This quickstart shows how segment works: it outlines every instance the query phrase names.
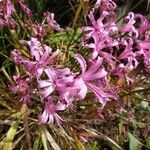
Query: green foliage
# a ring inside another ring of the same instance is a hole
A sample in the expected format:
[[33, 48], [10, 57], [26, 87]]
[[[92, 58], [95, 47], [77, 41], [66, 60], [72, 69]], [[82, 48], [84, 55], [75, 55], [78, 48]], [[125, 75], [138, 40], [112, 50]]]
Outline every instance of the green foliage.
[[135, 138], [131, 133], [128, 133], [129, 142], [129, 146], [130, 150], [140, 150], [142, 143]]
[[7, 150], [12, 150], [13, 148], [13, 142], [15, 141], [13, 141], [16, 134], [19, 123], [17, 120], [16, 122], [12, 124], [12, 125], [9, 129], [7, 133], [5, 138], [0, 142], [0, 149]]

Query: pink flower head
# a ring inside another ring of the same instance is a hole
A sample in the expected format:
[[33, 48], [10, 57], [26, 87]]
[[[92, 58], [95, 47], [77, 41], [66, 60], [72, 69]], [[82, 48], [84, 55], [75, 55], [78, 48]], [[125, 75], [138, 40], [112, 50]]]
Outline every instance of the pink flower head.
[[16, 64], [21, 64], [23, 60], [23, 59], [22, 55], [20, 51], [16, 49], [14, 49], [11, 53], [11, 57]]
[[43, 124], [47, 122], [48, 124], [52, 124], [56, 123], [56, 124], [60, 125], [63, 120], [62, 119], [58, 114], [57, 112], [62, 111], [66, 109], [66, 106], [64, 104], [60, 103], [54, 104], [50, 99], [49, 101], [45, 101], [45, 108], [42, 114], [39, 118], [39, 122]]
[[52, 49], [46, 45], [44, 44], [42, 45], [40, 41], [36, 38], [30, 37], [32, 38], [28, 41], [22, 40], [19, 42], [22, 44], [27, 44], [29, 47], [30, 51], [30, 55], [32, 59], [36, 61], [40, 61], [40, 60], [43, 56], [45, 51], [46, 56], [47, 55], [49, 55], [50, 54]]
[[98, 100], [102, 105], [102, 107], [104, 107], [106, 103], [109, 99], [110, 98], [114, 98], [115, 96], [111, 94], [107, 93], [104, 92], [102, 88], [104, 86], [97, 86], [95, 82], [96, 81], [106, 78], [107, 73], [103, 67], [102, 68], [102, 63], [103, 59], [99, 57], [98, 58], [95, 62], [93, 60], [91, 67], [90, 66], [87, 70], [87, 65], [85, 60], [84, 59], [81, 55], [77, 54], [75, 57], [80, 64], [82, 71], [81, 75], [78, 76], [75, 80], [75, 81], [74, 85], [79, 89], [78, 96], [81, 99], [85, 98], [85, 97], [87, 93], [88, 89], [94, 93]]
[[17, 0], [20, 6], [23, 11], [27, 16], [27, 17], [31, 18], [32, 16], [32, 12], [31, 11], [25, 3], [24, 0]]
[[40, 76], [40, 71], [41, 71], [58, 55], [60, 51], [58, 50], [57, 50], [53, 53], [51, 53], [51, 47], [50, 47], [45, 44], [42, 45], [41, 42], [40, 42], [35, 38], [31, 38], [31, 40], [30, 41], [26, 41], [24, 40], [20, 41], [22, 45], [26, 43], [29, 47], [30, 53], [30, 59], [25, 58], [25, 56], [22, 60], [22, 64], [26, 67], [26, 69], [29, 73], [30, 74], [35, 74], [33, 75], [37, 77]]
[[29, 88], [29, 78], [25, 78], [16, 76], [13, 76], [14, 82], [15, 80], [14, 86], [13, 84], [9, 86], [10, 90], [14, 93], [16, 93], [20, 94], [21, 98], [20, 101], [24, 102], [25, 103], [30, 103]]
[[61, 29], [60, 26], [54, 19], [54, 14], [49, 12], [47, 12], [44, 14], [45, 18], [45, 19], [49, 26], [53, 29], [58, 31], [62, 31], [62, 27]]
[[63, 69], [56, 69], [56, 74], [55, 78], [56, 76], [55, 81], [56, 89], [59, 93], [59, 97], [61, 101], [62, 100], [66, 102], [66, 106], [72, 108], [74, 107], [72, 101], [73, 101], [73, 97], [76, 96], [76, 92], [75, 94], [76, 88], [73, 86], [75, 75], [73, 72], [71, 72], [69, 68], [65, 68]]
[[[113, 16], [111, 17], [109, 16], [113, 15], [108, 13], [110, 12], [103, 11], [101, 15], [97, 21], [95, 20], [93, 12], [91, 11], [88, 16], [92, 24], [92, 26], [87, 26], [83, 28], [84, 34], [85, 32], [83, 39], [83, 45], [85, 48], [92, 49], [93, 51], [92, 55], [92, 59], [96, 58], [98, 55], [104, 58], [105, 61], [109, 64], [111, 64], [111, 67], [114, 68], [115, 62], [114, 63], [115, 58], [111, 55], [113, 54], [104, 51], [105, 48], [110, 49], [115, 46], [118, 46], [119, 43], [118, 42], [113, 36], [118, 32], [118, 29], [114, 21]], [[89, 43], [90, 38], [93, 42], [91, 43]], [[103, 21], [106, 19], [108, 19], [108, 21], [108, 22]], [[111, 18], [109, 19], [107, 18]]]
[[[125, 67], [129, 69], [129, 70], [133, 70], [134, 69], [138, 66], [138, 62], [136, 58], [137, 54], [136, 56], [136, 53], [133, 52], [133, 42], [131, 38], [129, 39], [127, 40], [129, 41], [123, 40], [123, 43], [122, 43], [125, 47], [125, 50], [119, 55], [118, 59], [120, 60], [124, 60], [126, 63]], [[119, 43], [121, 44], [121, 42]]]
[[107, 11], [114, 11], [114, 10], [116, 7], [116, 5], [114, 1], [112, 0], [97, 0], [94, 6], [95, 10], [96, 8], [100, 8], [101, 13], [102, 12], [106, 10]]
[[150, 41], [144, 40], [146, 41], [141, 41], [139, 40], [137, 44], [138, 51], [136, 53], [138, 57], [139, 57], [143, 56], [144, 60], [144, 62], [143, 62], [146, 68], [150, 71]]
[[[48, 97], [52, 94], [53, 91], [57, 91], [59, 94], [59, 100], [65, 100], [65, 103], [66, 101], [68, 107], [72, 107], [72, 96], [74, 96], [74, 91], [75, 91], [73, 86], [74, 78], [75, 75], [71, 72], [69, 68], [59, 69], [50, 67], [45, 69], [44, 69], [42, 73], [37, 80], [39, 89], [41, 94], [41, 98], [44, 99]], [[42, 80], [42, 75], [46, 75], [47, 77], [46, 79]]]
[[138, 22], [139, 25], [135, 28], [137, 29], [139, 34], [142, 34], [150, 30], [150, 23], [145, 16], [144, 16], [140, 14], [134, 14], [135, 21]]
[[1, 22], [0, 23], [0, 28], [2, 25], [3, 28], [5, 24], [6, 27], [6, 25], [10, 27], [11, 28], [15, 28], [16, 27], [16, 23], [14, 19], [13, 20], [12, 15], [15, 11], [15, 9], [11, 1], [9, 0], [5, 0], [1, 2], [0, 3], [0, 21], [2, 21], [3, 21], [1, 26]]
[[126, 18], [125, 17], [125, 22], [126, 22], [120, 30], [121, 34], [122, 33], [128, 32], [130, 36], [135, 36], [137, 39], [138, 35], [138, 32], [134, 26], [134, 25], [136, 22], [134, 13], [130, 12]]
[[6, 19], [11, 17], [11, 16], [15, 11], [15, 9], [11, 1], [12, 0], [4, 0], [2, 9], [3, 9], [4, 14]]
[[[39, 77], [37, 79], [38, 86], [40, 91], [41, 97], [43, 99], [47, 98], [55, 89], [54, 79], [55, 77], [55, 72], [53, 68], [47, 68], [43, 70], [41, 71], [43, 72], [39, 73]], [[43, 74], [45, 74], [48, 78], [43, 80], [41, 79]]]

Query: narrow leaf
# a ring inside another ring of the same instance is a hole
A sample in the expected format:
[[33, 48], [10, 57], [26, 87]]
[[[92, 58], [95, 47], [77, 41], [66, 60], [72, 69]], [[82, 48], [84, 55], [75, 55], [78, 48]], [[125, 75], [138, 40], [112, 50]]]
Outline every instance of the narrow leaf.
[[60, 148], [53, 137], [51, 135], [47, 129], [44, 129], [45, 135], [47, 139], [50, 143], [51, 145], [54, 149], [55, 150], [62, 150]]
[[140, 150], [140, 148], [142, 144], [142, 143], [135, 138], [131, 133], [128, 133], [129, 143], [129, 149], [132, 150]]
[[43, 143], [44, 150], [48, 150], [47, 139], [43, 130], [41, 130], [42, 132], [41, 136], [42, 140], [42, 145]]
[[0, 142], [0, 149], [5, 150], [12, 150], [13, 148], [13, 141], [14, 137], [15, 137], [19, 122], [17, 120], [10, 128], [7, 133], [5, 138]]
[[39, 150], [40, 142], [40, 138], [37, 138], [34, 142], [33, 146], [33, 150]]

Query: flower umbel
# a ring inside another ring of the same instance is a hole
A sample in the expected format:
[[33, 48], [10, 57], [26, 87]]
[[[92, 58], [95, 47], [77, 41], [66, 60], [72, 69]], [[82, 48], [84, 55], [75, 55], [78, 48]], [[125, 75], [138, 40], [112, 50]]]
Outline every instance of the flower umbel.
[[39, 122], [41, 123], [45, 123], [48, 122], [50, 124], [56, 123], [56, 124], [60, 125], [63, 120], [62, 119], [58, 114], [57, 112], [60, 111], [62, 111], [66, 109], [65, 105], [60, 103], [56, 104], [55, 104], [50, 100], [46, 101], [45, 102], [45, 108], [42, 114], [39, 118]]

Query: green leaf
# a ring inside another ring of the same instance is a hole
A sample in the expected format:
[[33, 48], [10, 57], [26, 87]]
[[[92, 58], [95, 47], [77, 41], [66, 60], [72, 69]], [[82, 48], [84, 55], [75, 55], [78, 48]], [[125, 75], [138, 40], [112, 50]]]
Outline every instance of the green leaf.
[[42, 134], [41, 133], [42, 142], [44, 149], [44, 150], [48, 150], [47, 139], [43, 130], [41, 130]]
[[132, 150], [140, 150], [142, 143], [135, 138], [131, 133], [128, 133], [129, 143], [129, 149]]
[[149, 136], [146, 140], [146, 148], [147, 146], [150, 150], [150, 138]]
[[106, 140], [110, 143], [111, 148], [114, 150], [123, 150], [121, 146], [120, 148], [120, 144], [119, 146], [115, 141], [110, 138], [106, 136], [105, 135]]
[[41, 137], [40, 139], [40, 137], [38, 138], [34, 141], [33, 148], [33, 150], [39, 150], [40, 142]]
[[54, 139], [46, 128], [42, 129], [44, 130], [45, 135], [47, 139], [50, 143], [54, 150], [61, 150], [59, 146], [56, 142], [55, 139]]
[[17, 120], [10, 128], [7, 133], [5, 138], [0, 142], [0, 149], [7, 150], [12, 150], [13, 148], [13, 140], [16, 134], [19, 123]]

